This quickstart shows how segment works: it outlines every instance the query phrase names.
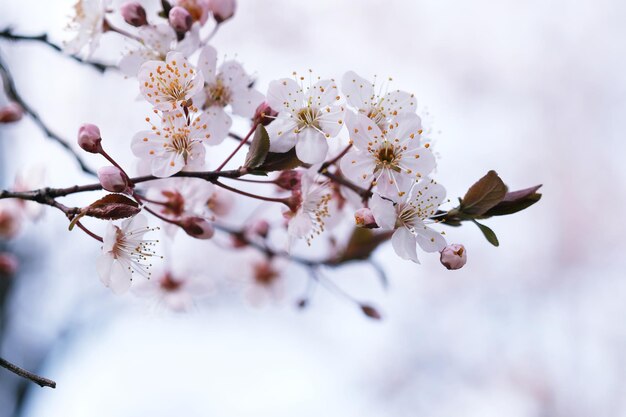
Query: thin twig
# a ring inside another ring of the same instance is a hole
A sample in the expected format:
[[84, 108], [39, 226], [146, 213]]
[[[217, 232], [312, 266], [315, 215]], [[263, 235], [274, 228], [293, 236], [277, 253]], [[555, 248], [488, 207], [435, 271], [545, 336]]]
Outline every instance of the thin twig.
[[38, 113], [24, 101], [17, 91], [14, 81], [4, 61], [0, 58], [0, 75], [3, 80], [5, 92], [10, 99], [18, 103], [23, 108], [25, 112], [29, 114], [37, 126], [51, 139], [55, 141], [59, 144], [73, 156], [78, 163], [82, 171], [88, 174], [95, 176], [97, 174], [92, 169], [88, 167], [81, 157], [74, 150], [65, 139], [61, 138], [58, 134], [54, 133], [42, 120]]
[[[35, 35], [21, 35], [13, 33], [10, 28], [8, 28], [0, 32], [0, 38], [2, 38], [13, 41], [28, 41], [39, 42], [44, 44], [56, 51], [62, 53], [63, 49], [58, 45], [49, 41], [47, 34]], [[71, 55], [63, 54], [77, 62], [90, 66], [102, 74], [108, 69], [117, 69], [117, 66], [93, 61], [88, 61], [76, 55]]]
[[19, 367], [13, 364], [2, 358], [0, 358], [0, 365], [8, 370], [21, 377], [29, 380], [37, 384], [42, 387], [56, 388], [56, 382], [52, 380], [42, 377]]

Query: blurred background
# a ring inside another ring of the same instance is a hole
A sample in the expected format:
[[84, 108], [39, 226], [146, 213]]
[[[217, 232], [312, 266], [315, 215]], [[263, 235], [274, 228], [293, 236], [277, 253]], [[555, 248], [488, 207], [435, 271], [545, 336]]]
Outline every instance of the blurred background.
[[[67, 222], [58, 211], [47, 209], [41, 222], [29, 225], [11, 245], [23, 265], [18, 275], [2, 283], [0, 356], [57, 381], [57, 390], [41, 389], [0, 369], [0, 416], [302, 416], [555, 417], [626, 416], [626, 361], [625, 202], [626, 62], [626, 4], [620, 0], [540, 1], [439, 0], [433, 1], [320, 0], [313, 2], [240, 0], [235, 18], [222, 26], [213, 42], [221, 56], [236, 57], [254, 74], [263, 93], [271, 80], [312, 68], [319, 76], [339, 78], [349, 69], [367, 78], [393, 76], [393, 87], [415, 93], [440, 159], [436, 176], [454, 200], [489, 169], [496, 170], [512, 190], [543, 183], [541, 203], [517, 215], [485, 221], [499, 236], [501, 247], [491, 247], [472, 224], [447, 231], [448, 240], [465, 244], [469, 259], [463, 270], [446, 271], [434, 255], [421, 254], [422, 266], [399, 260], [387, 244], [374, 254], [389, 274], [390, 287], [386, 292], [366, 266], [350, 266], [327, 272], [334, 282], [359, 299], [371, 301], [384, 313], [383, 321], [367, 320], [353, 305], [320, 288], [307, 309], [298, 310], [293, 303], [306, 286], [306, 272], [296, 267], [284, 267], [282, 293], [251, 304], [254, 288], [216, 293], [186, 314], [175, 314], [150, 301], [130, 295], [117, 298], [98, 281], [94, 263], [100, 246], [81, 233], [67, 233]], [[143, 129], [147, 104], [137, 101], [137, 83], [112, 70], [102, 75], [36, 43], [10, 43], [0, 39], [0, 52], [11, 68], [22, 95], [54, 130], [73, 140], [78, 126], [87, 121], [100, 126], [123, 165], [135, 163], [127, 145], [134, 132]], [[26, 118], [22, 123], [0, 128], [0, 186], [7, 188], [20, 168], [45, 164], [45, 185], [60, 186], [93, 182], [79, 171], [73, 160]], [[59, 42], [73, 1], [0, 0], [0, 29], [11, 25], [17, 33], [48, 33]], [[233, 270], [240, 256], [204, 243], [181, 244], [186, 266], [245, 282], [246, 270]], [[114, 35], [104, 37], [97, 58], [114, 64], [127, 45]], [[94, 168], [103, 162], [88, 155], [87, 160]]]

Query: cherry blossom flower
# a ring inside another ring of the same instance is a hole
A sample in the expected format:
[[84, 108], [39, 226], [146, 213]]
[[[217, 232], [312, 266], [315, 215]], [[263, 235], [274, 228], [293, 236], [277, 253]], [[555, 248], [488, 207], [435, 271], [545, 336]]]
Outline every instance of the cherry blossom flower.
[[111, 0], [78, 0], [74, 6], [74, 15], [67, 28], [74, 33], [74, 38], [64, 43], [64, 51], [70, 54], [78, 54], [87, 49], [87, 57], [91, 56], [99, 44], [99, 39], [104, 31], [105, 15]]
[[434, 156], [427, 146], [421, 146], [420, 142], [421, 124], [419, 116], [412, 114], [403, 114], [391, 119], [382, 131], [373, 120], [363, 115], [348, 113], [346, 122], [349, 130], [353, 148], [345, 155], [340, 164], [342, 172], [350, 179], [366, 188], [373, 183], [380, 194], [392, 198], [396, 196], [401, 197], [409, 190], [415, 181], [430, 174], [436, 165]]
[[342, 91], [346, 98], [347, 103], [359, 113], [364, 115], [371, 119], [383, 130], [390, 118], [405, 113], [415, 113], [417, 108], [417, 103], [413, 94], [397, 90], [383, 94], [381, 92], [377, 93], [375, 84], [368, 81], [358, 75], [352, 71], [345, 73], [342, 79]]
[[[188, 126], [183, 112], [163, 112], [161, 127], [153, 126], [151, 131], [140, 131], [132, 138], [131, 149], [137, 157], [151, 161], [151, 174], [158, 177], [168, 177], [186, 168], [201, 168], [205, 162], [205, 149], [203, 142], [211, 140], [208, 117], [205, 113], [201, 113], [194, 118]], [[150, 123], [150, 118], [145, 119]]]
[[209, 0], [176, 0], [175, 4], [186, 9], [190, 14], [194, 22], [199, 22], [202, 26], [207, 22], [210, 9], [209, 4]]
[[142, 26], [138, 31], [138, 36], [141, 41], [141, 45], [137, 48], [129, 51], [123, 56], [119, 63], [119, 68], [125, 75], [133, 77], [137, 76], [140, 68], [144, 63], [152, 60], [165, 61], [168, 53], [172, 51], [181, 53], [186, 57], [190, 56], [200, 45], [199, 24], [194, 24], [183, 40], [178, 41], [176, 33], [169, 24], [162, 23], [156, 25]]
[[197, 72], [189, 63], [181, 52], [168, 52], [165, 61], [158, 60], [145, 62], [140, 68], [138, 75], [138, 79], [140, 83], [140, 90], [145, 99], [157, 109], [163, 111], [170, 111], [177, 110], [181, 106], [189, 107], [192, 99], [202, 88], [204, 82], [202, 74]]
[[445, 248], [446, 240], [440, 233], [427, 226], [429, 217], [433, 216], [445, 197], [446, 192], [444, 187], [429, 179], [424, 179], [413, 187], [412, 191], [396, 203], [375, 194], [370, 201], [370, 206], [377, 223], [382, 229], [395, 230], [391, 240], [394, 250], [401, 258], [411, 260], [415, 263], [419, 263], [416, 250], [416, 243], [426, 252], [438, 252]]
[[329, 204], [333, 196], [333, 191], [328, 181], [320, 182], [316, 181], [315, 177], [310, 170], [301, 177], [300, 189], [293, 190], [292, 196], [297, 200], [296, 209], [285, 213], [288, 219], [288, 233], [290, 246], [294, 240], [304, 238], [309, 246], [314, 237], [320, 234], [325, 230], [327, 221], [331, 215], [329, 208]]
[[102, 255], [97, 259], [97, 270], [101, 280], [105, 286], [110, 288], [115, 293], [120, 294], [126, 292], [130, 286], [135, 272], [147, 278], [152, 274], [148, 271], [151, 266], [148, 259], [156, 255], [153, 249], [155, 241], [142, 239], [145, 233], [156, 230], [147, 226], [147, 219], [141, 213], [125, 221], [118, 227], [110, 221], [103, 239]]
[[272, 109], [278, 111], [278, 116], [267, 128], [271, 143], [269, 151], [281, 153], [287, 152], [295, 146], [297, 156], [303, 162], [313, 164], [322, 162], [325, 158], [329, 148], [328, 139], [337, 136], [344, 123], [344, 107], [338, 104], [340, 98], [335, 80], [321, 80], [306, 90], [295, 81], [291, 79], [281, 79], [270, 83], [267, 95], [267, 100]]
[[230, 106], [232, 113], [249, 119], [254, 116], [256, 108], [263, 102], [264, 98], [262, 94], [250, 86], [253, 80], [245, 71], [239, 62], [232, 60], [224, 62], [217, 71], [217, 51], [212, 47], [207, 45], [201, 51], [198, 62], [198, 69], [203, 75], [205, 84], [202, 92], [198, 97], [198, 105], [202, 104], [202, 108], [214, 115], [216, 125], [220, 127], [219, 131], [221, 136], [226, 137], [232, 124], [231, 118], [225, 111], [226, 107]]
[[209, 281], [207, 276], [196, 274], [187, 273], [185, 274], [175, 273], [170, 270], [166, 270], [154, 278], [139, 285], [135, 292], [138, 296], [149, 298], [155, 301], [157, 305], [162, 305], [174, 311], [179, 312], [187, 311], [193, 307], [196, 300], [206, 297], [213, 293], [214, 289], [213, 283]]

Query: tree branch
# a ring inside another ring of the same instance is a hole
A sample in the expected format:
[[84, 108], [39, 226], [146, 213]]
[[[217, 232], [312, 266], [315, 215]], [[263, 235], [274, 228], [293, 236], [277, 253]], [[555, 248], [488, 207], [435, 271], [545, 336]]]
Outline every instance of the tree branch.
[[7, 28], [0, 32], [0, 38], [6, 39], [12, 41], [24, 41], [39, 42], [44, 44], [56, 51], [61, 53], [77, 62], [90, 66], [102, 74], [108, 69], [117, 69], [117, 66], [106, 64], [99, 62], [85, 60], [76, 55], [71, 55], [63, 54], [63, 49], [58, 45], [48, 40], [48, 34], [34, 35], [24, 35], [14, 34], [10, 28]]
[[73, 156], [78, 163], [82, 171], [88, 174], [95, 176], [97, 174], [92, 169], [88, 167], [81, 157], [74, 150], [65, 139], [61, 138], [58, 134], [54, 133], [42, 120], [38, 113], [24, 101], [17, 91], [14, 80], [5, 63], [0, 56], [0, 76], [3, 80], [5, 92], [10, 99], [18, 103], [23, 108], [25, 112], [29, 114], [37, 126], [51, 139], [55, 141], [59, 144]]
[[42, 387], [56, 388], [56, 382], [46, 378], [37, 375], [33, 373], [19, 367], [9, 362], [2, 358], [0, 358], [0, 365], [8, 370], [21, 377], [29, 380], [37, 384]]

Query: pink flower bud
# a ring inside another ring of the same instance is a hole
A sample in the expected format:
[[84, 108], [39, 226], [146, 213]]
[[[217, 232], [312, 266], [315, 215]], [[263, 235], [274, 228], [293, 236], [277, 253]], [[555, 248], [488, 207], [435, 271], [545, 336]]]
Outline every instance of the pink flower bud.
[[300, 188], [301, 180], [302, 173], [298, 171], [288, 170], [289, 171], [284, 171], [280, 173], [280, 175], [276, 178], [275, 183], [277, 186], [285, 190], [291, 191]]
[[255, 114], [253, 118], [253, 122], [257, 124], [262, 124], [264, 127], [270, 124], [279, 113], [271, 108], [267, 102], [263, 102], [256, 108]]
[[441, 252], [440, 261], [447, 269], [452, 270], [460, 269], [465, 265], [467, 260], [467, 256], [465, 248], [462, 244], [450, 244], [444, 248]]
[[180, 221], [180, 225], [185, 231], [188, 235], [198, 239], [209, 239], [213, 237], [215, 230], [213, 225], [209, 221], [204, 218], [196, 216], [192, 216], [184, 218]]
[[220, 23], [230, 18], [234, 15], [236, 7], [236, 0], [209, 0], [209, 8], [213, 14], [214, 17], [217, 22]]
[[119, 168], [112, 166], [105, 166], [98, 169], [97, 173], [100, 183], [105, 190], [117, 193], [121, 193], [129, 190], [129, 181], [127, 177]]
[[357, 210], [354, 215], [355, 219], [356, 226], [371, 229], [379, 227], [376, 222], [374, 216], [372, 212], [369, 208], [364, 207]]
[[90, 153], [99, 153], [102, 151], [100, 131], [98, 127], [92, 124], [84, 124], [79, 128], [78, 135], [78, 143], [81, 148], [86, 151]]
[[265, 220], [261, 219], [256, 221], [249, 226], [248, 231], [252, 234], [260, 236], [264, 238], [268, 235], [270, 227], [269, 223]]
[[10, 276], [14, 275], [17, 270], [19, 266], [19, 262], [16, 256], [10, 253], [6, 252], [2, 252], [0, 255], [0, 276]]
[[209, 0], [177, 0], [175, 5], [185, 8], [190, 14], [194, 22], [200, 22], [201, 25], [203, 25], [207, 22], [208, 18], [209, 11]]
[[185, 33], [192, 27], [193, 21], [191, 14], [184, 8], [179, 6], [175, 6], [170, 10], [169, 15], [169, 21], [170, 25], [176, 32], [181, 33]]
[[132, 1], [128, 1], [123, 4], [120, 8], [121, 14], [125, 22], [133, 26], [138, 27], [142, 26], [147, 25], [147, 21], [146, 12], [142, 5], [137, 2]]
[[259, 285], [265, 287], [271, 287], [277, 280], [280, 276], [279, 272], [273, 267], [270, 261], [260, 261], [252, 265], [254, 281]]
[[22, 117], [24, 112], [23, 108], [17, 102], [12, 102], [0, 108], [0, 123], [10, 123], [19, 121]]
[[0, 239], [10, 239], [16, 236], [20, 231], [22, 223], [22, 213], [19, 205], [13, 200], [0, 200]]

